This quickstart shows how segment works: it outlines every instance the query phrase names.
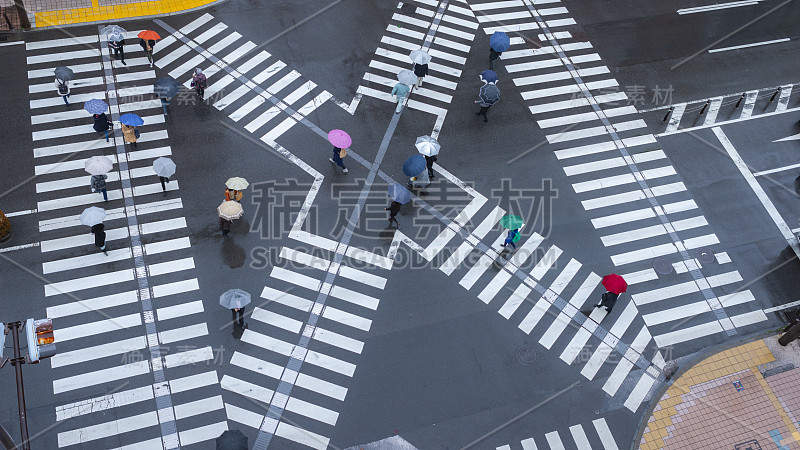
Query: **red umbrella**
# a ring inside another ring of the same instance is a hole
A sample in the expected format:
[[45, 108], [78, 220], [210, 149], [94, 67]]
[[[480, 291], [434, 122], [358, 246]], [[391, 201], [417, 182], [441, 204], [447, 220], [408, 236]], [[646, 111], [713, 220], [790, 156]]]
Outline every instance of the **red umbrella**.
[[616, 294], [620, 294], [626, 292], [627, 288], [627, 282], [620, 276], [616, 274], [611, 274], [603, 277], [602, 281], [602, 285], [609, 291]]
[[145, 30], [140, 32], [137, 36], [142, 39], [149, 40], [157, 40], [161, 39], [160, 35], [156, 32], [151, 30]]

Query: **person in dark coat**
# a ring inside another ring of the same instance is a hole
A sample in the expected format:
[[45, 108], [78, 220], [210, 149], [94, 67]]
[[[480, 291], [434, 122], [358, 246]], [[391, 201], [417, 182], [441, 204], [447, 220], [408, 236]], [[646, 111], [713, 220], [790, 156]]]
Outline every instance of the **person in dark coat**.
[[492, 105], [483, 101], [484, 100], [480, 99], [475, 101], [475, 103], [479, 104], [481, 108], [480, 108], [479, 112], [476, 113], [476, 115], [482, 115], [484, 119], [484, 122], [488, 122], [487, 113], [489, 109]]
[[489, 64], [489, 68], [490, 70], [494, 70], [494, 61], [499, 58], [502, 54], [502, 52], [498, 52], [494, 50], [494, 49], [490, 47]]
[[432, 156], [424, 155], [426, 160], [426, 166], [428, 171], [429, 179], [433, 180], [434, 176], [433, 165], [437, 160], [438, 159], [436, 155]]
[[389, 207], [384, 209], [390, 211], [389, 222], [389, 226], [394, 222], [397, 229], [399, 229], [399, 223], [396, 218], [396, 216], [401, 208], [402, 204], [396, 201], [392, 201]]
[[95, 244], [107, 257], [105, 238], [106, 240], [106, 234], [104, 230], [104, 224], [100, 223], [95, 225], [91, 227], [91, 231], [95, 236]]
[[114, 57], [120, 60], [123, 65], [127, 65], [125, 61], [124, 52], [125, 39], [123, 39], [119, 41], [108, 40], [108, 44], [109, 48], [114, 50]]
[[220, 217], [219, 220], [219, 228], [222, 232], [223, 237], [228, 237], [230, 234], [231, 227], [232, 221]]
[[233, 308], [231, 309], [232, 313], [232, 320], [237, 323], [237, 313], [238, 315], [238, 325], [244, 329], [248, 328], [246, 323], [244, 321], [245, 307], [240, 305], [242, 304], [238, 301], [236, 301]]
[[608, 313], [610, 313], [618, 298], [619, 294], [608, 291], [602, 295], [600, 303], [594, 306], [595, 308], [604, 307]]
[[786, 326], [783, 330], [783, 334], [778, 340], [779, 344], [783, 346], [787, 346], [791, 342], [800, 337], [800, 316], [795, 318], [795, 321]]
[[105, 137], [107, 142], [109, 142], [109, 136], [108, 131], [112, 125], [112, 123], [107, 117], [105, 113], [99, 115], [95, 114], [93, 116], [94, 121], [93, 128], [96, 132], [101, 133], [105, 133]]
[[163, 195], [165, 198], [167, 196], [166, 183], [168, 183], [170, 181], [168, 177], [165, 177], [159, 176], [159, 179], [162, 187]]
[[413, 71], [418, 78], [417, 79], [416, 88], [421, 88], [423, 82], [423, 78], [428, 74], [428, 64], [420, 64], [414, 63]]
[[329, 161], [337, 165], [342, 168], [342, 173], [348, 173], [348, 169], [345, 166], [343, 162], [343, 154], [346, 155], [346, 149], [336, 148], [338, 147], [333, 147], [332, 156]]
[[509, 245], [511, 245], [516, 250], [516, 246], [514, 240], [517, 235], [519, 235], [519, 233], [518, 229], [509, 230], [509, 231], [504, 243], [500, 245], [505, 248]]
[[150, 63], [150, 67], [152, 68], [154, 63], [153, 50], [156, 43], [154, 40], [148, 40], [140, 39], [139, 43], [140, 45], [146, 53], [147, 58]]
[[108, 200], [106, 188], [106, 183], [107, 175], [103, 174], [104, 175], [93, 175], [90, 181], [91, 187], [94, 192], [102, 193], [105, 202], [109, 201]]

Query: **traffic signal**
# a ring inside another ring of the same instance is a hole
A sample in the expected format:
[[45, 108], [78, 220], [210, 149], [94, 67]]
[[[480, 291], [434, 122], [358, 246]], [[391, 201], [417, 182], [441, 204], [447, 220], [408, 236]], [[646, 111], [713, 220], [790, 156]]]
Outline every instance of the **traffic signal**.
[[31, 363], [36, 363], [43, 358], [48, 358], [56, 354], [56, 346], [54, 340], [52, 320], [48, 318], [36, 320], [32, 319], [28, 319], [25, 326], [28, 345], [28, 358]]

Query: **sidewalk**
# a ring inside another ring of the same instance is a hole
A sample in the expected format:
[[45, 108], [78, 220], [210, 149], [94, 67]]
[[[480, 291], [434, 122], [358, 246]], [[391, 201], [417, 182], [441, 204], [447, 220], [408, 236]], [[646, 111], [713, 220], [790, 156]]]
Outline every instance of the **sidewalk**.
[[[134, 0], [23, 0], [33, 30], [49, 27], [115, 21], [126, 19], [137, 19], [156, 16], [175, 14], [207, 6], [225, 0], [152, 0], [148, 1]], [[13, 4], [13, 0], [3, 0], [0, 4]]]
[[800, 375], [800, 341], [793, 342], [786, 347], [780, 346], [777, 341], [778, 334], [717, 353], [696, 364], [684, 373], [667, 389], [658, 402], [644, 430], [639, 448], [644, 450], [718, 448], [737, 450], [777, 449], [781, 450], [800, 449], [800, 422], [800, 391], [797, 380]]

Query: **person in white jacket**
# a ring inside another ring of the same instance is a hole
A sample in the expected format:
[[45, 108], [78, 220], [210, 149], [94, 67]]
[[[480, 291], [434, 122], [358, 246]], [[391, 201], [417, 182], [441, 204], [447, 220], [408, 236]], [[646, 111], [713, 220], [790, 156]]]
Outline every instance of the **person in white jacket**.
[[69, 106], [68, 98], [70, 94], [69, 82], [67, 81], [56, 78], [54, 83], [56, 88], [57, 93], [62, 96], [66, 105]]

